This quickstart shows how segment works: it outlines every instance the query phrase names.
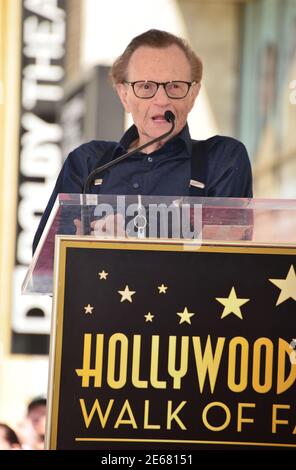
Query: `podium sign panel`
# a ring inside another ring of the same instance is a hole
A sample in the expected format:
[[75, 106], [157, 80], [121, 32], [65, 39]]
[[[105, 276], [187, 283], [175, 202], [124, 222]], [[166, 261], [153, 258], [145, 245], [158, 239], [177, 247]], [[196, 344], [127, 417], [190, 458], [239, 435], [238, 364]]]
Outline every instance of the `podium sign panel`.
[[52, 335], [49, 410], [47, 443], [49, 449], [140, 449], [279, 448], [296, 448], [296, 425], [295, 402], [296, 381], [295, 326], [296, 276], [296, 246], [249, 246], [245, 243], [198, 243], [181, 240], [100, 240], [77, 237], [58, 236], [56, 240], [54, 308]]

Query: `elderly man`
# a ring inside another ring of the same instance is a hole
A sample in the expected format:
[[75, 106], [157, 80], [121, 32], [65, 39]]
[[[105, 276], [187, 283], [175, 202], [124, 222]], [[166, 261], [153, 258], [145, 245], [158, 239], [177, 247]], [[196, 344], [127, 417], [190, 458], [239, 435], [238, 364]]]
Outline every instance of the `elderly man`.
[[[104, 194], [133, 194], [163, 196], [252, 197], [252, 177], [249, 159], [243, 144], [233, 138], [217, 136], [201, 141], [191, 139], [187, 123], [187, 117], [193, 106], [200, 90], [202, 74], [202, 64], [199, 58], [184, 40], [168, 32], [156, 30], [149, 30], [133, 39], [119, 58], [114, 63], [111, 73], [113, 83], [126, 111], [132, 115], [134, 125], [128, 129], [119, 142], [94, 141], [84, 144], [69, 154], [62, 169], [53, 192], [36, 233], [33, 246], [35, 250], [52, 207], [58, 193], [82, 193], [86, 181], [93, 170], [140, 146], [144, 148], [126, 159], [115, 164], [100, 174], [100, 181], [89, 181], [88, 192]], [[159, 141], [149, 145], [150, 141], [166, 134], [170, 134]], [[80, 231], [80, 221], [76, 220], [73, 232]]]

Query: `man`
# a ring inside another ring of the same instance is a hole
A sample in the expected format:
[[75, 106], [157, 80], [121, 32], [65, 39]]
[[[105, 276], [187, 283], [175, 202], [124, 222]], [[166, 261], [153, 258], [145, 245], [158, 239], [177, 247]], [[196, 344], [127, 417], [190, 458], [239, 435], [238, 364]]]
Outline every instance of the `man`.
[[[123, 161], [115, 165], [100, 175], [101, 185], [91, 184], [88, 192], [106, 194], [128, 194], [221, 197], [252, 197], [252, 179], [249, 159], [244, 145], [232, 138], [216, 136], [204, 141], [192, 141], [187, 124], [187, 118], [200, 91], [202, 74], [202, 62], [183, 39], [164, 31], [150, 30], [133, 39], [124, 52], [114, 63], [111, 74], [114, 86], [126, 111], [132, 115], [134, 124], [123, 136], [119, 143], [99, 141], [93, 141], [83, 145], [70, 153], [59, 176], [54, 190], [36, 233], [33, 245], [35, 250], [52, 207], [58, 193], [81, 193], [91, 171], [105, 163], [169, 131], [171, 124], [164, 117], [165, 111], [171, 111], [175, 117], [175, 128], [170, 136]], [[72, 230], [80, 231], [80, 222], [77, 218]]]
[[41, 396], [42, 397], [37, 397], [30, 401], [27, 407], [27, 414], [23, 422], [19, 424], [18, 432], [20, 439], [22, 443], [22, 448], [28, 450], [44, 450], [45, 428], [46, 414], [47, 402], [46, 398]]

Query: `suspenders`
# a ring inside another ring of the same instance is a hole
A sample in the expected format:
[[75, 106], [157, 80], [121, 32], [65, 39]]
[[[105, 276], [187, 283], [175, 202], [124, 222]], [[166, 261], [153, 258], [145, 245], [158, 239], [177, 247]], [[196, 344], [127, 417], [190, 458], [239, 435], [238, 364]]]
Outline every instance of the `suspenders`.
[[[207, 190], [207, 176], [206, 141], [201, 141], [193, 140], [192, 143], [191, 170], [191, 176], [189, 192], [189, 196], [193, 197], [197, 197], [206, 196]], [[105, 163], [109, 162], [112, 157], [113, 152], [115, 147], [106, 151], [105, 151], [101, 157], [98, 156], [99, 162], [99, 166], [103, 166]], [[96, 186], [95, 192], [98, 193], [98, 186], [102, 185], [102, 180], [104, 173], [98, 175], [98, 178], [94, 182], [91, 187]], [[94, 190], [90, 191], [94, 193]]]
[[193, 140], [192, 143], [191, 169], [191, 182], [189, 190], [189, 197], [199, 197], [206, 196], [207, 192], [207, 164], [206, 155], [207, 157], [206, 148], [206, 141], [201, 141]]

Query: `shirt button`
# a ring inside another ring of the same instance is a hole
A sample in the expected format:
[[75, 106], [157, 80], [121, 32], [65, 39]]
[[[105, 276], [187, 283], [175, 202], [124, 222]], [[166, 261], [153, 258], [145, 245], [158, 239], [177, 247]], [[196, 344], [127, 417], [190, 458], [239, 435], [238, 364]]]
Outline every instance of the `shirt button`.
[[138, 189], [139, 188], [139, 184], [137, 183], [133, 183], [133, 188]]
[[147, 159], [149, 163], [150, 161], [150, 163], [153, 162], [153, 158], [149, 156]]

